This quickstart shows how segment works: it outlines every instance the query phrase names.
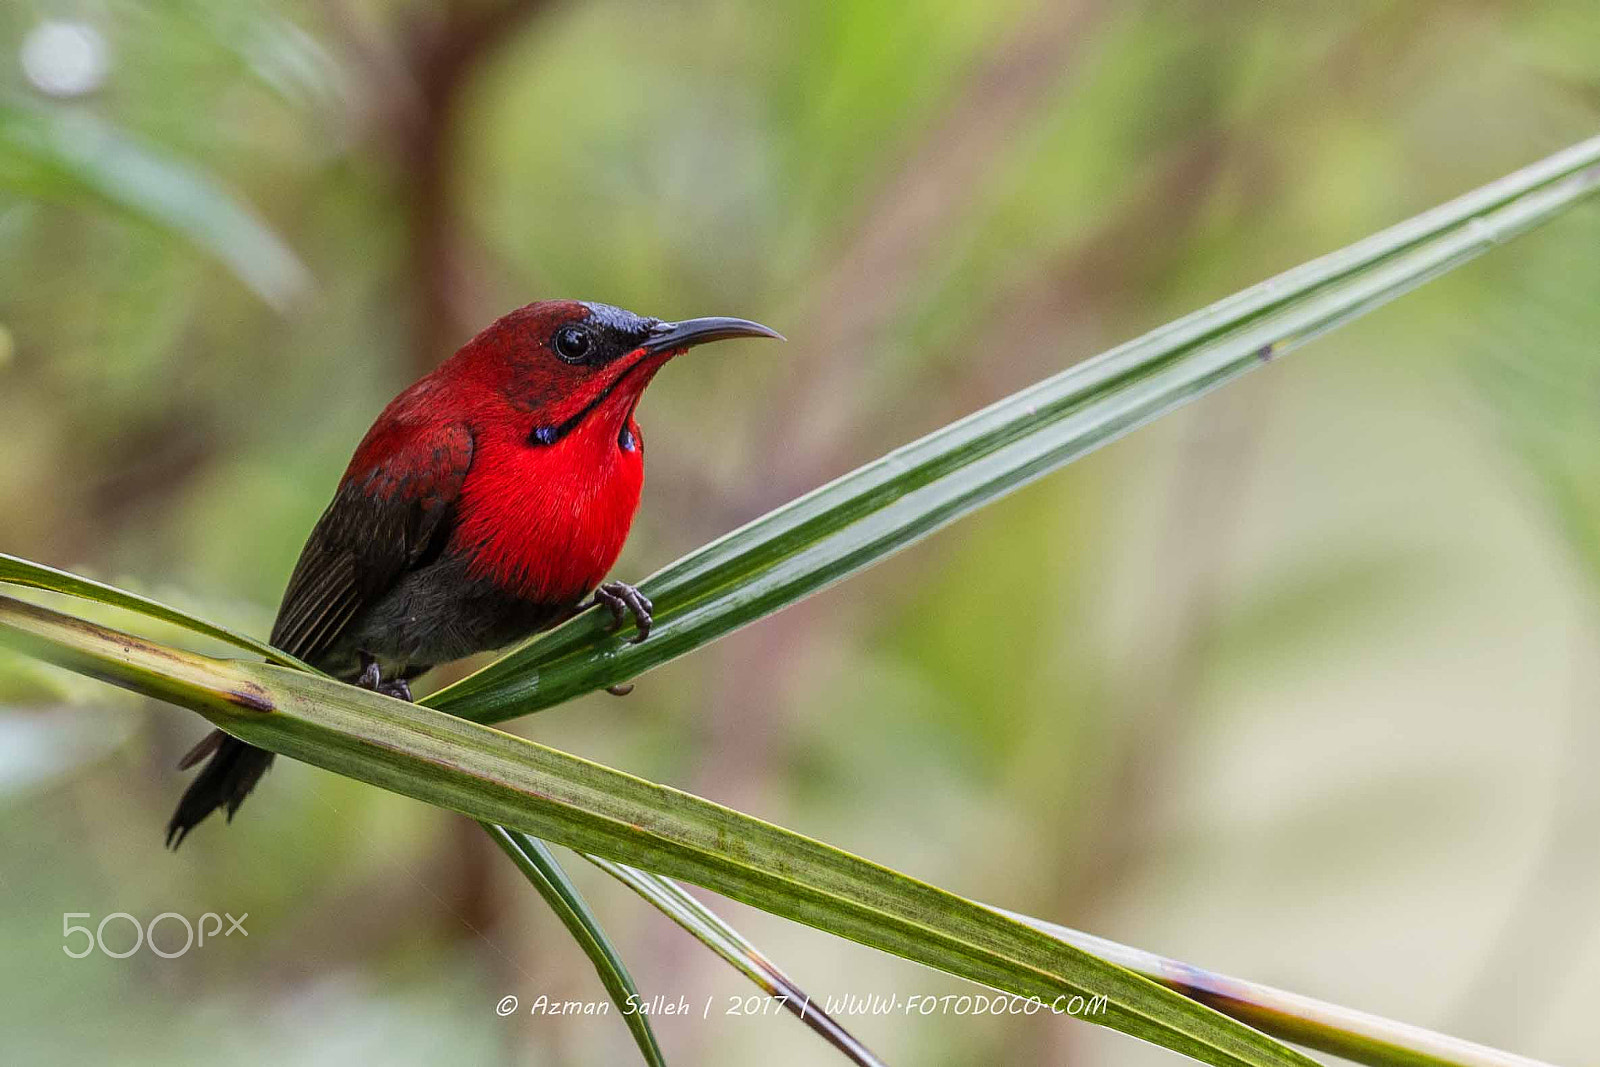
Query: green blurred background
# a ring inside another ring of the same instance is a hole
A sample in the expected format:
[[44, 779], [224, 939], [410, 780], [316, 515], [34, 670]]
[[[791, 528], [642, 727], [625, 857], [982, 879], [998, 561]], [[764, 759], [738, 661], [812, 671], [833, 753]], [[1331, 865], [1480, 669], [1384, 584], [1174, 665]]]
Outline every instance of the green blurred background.
[[[546, 296], [603, 300], [662, 317], [734, 313], [774, 324], [790, 344], [706, 351], [664, 373], [640, 411], [651, 443], [645, 500], [618, 574], [630, 579], [854, 465], [1118, 341], [1590, 135], [1600, 114], [1600, 19], [1591, 0], [1307, 4], [857, 0], [384, 3], [377, 0], [10, 0], [0, 18], [0, 550], [94, 573], [264, 636], [289, 569], [356, 441], [387, 398], [504, 310]], [[964, 893], [1196, 963], [1562, 1063], [1591, 1062], [1600, 973], [1600, 418], [1600, 209], [1591, 206], [976, 516], [867, 574], [650, 675], [626, 701], [597, 694], [514, 725], [528, 736], [725, 802]], [[162, 826], [186, 780], [173, 763], [205, 730], [196, 716], [8, 657], [0, 662], [0, 1045], [6, 1062], [627, 1064], [637, 1057], [618, 1019], [495, 1017], [500, 996], [604, 999], [592, 969], [519, 874], [464, 820], [298, 764], [280, 764], [231, 828], [208, 822], [176, 856], [161, 851]], [[675, 1064], [843, 1062], [791, 1019], [718, 1016], [743, 980], [623, 889], [573, 866], [645, 992], [714, 999], [713, 1017], [657, 1020]], [[1070, 1020], [934, 1016], [843, 1019], [891, 1063], [1173, 1064], [1172, 1055]], [[957, 981], [725, 902], [722, 910], [815, 995], [953, 992]], [[175, 958], [65, 958], [61, 914], [249, 912], [248, 932]]]

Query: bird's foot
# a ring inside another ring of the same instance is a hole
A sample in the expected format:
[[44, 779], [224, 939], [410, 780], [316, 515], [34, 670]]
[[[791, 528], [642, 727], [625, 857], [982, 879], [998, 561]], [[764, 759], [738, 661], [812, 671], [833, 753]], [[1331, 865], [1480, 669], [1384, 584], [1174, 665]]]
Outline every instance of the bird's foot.
[[592, 603], [605, 606], [611, 613], [613, 620], [613, 631], [620, 629], [631, 615], [638, 632], [629, 642], [636, 644], [646, 639], [651, 631], [653, 603], [635, 587], [619, 581], [604, 583], [594, 591]]
[[413, 698], [407, 681], [403, 677], [387, 681], [383, 678], [376, 658], [363, 651], [360, 656], [363, 671], [354, 683], [358, 686], [380, 694], [412, 703]]

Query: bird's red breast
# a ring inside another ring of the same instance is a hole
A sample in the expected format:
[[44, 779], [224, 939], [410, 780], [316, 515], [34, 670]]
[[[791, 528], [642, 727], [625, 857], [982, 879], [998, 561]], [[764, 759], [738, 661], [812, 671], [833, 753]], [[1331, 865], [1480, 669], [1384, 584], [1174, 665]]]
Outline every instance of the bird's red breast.
[[532, 427], [511, 417], [487, 427], [472, 468], [462, 488], [457, 526], [451, 547], [472, 559], [472, 571], [529, 600], [562, 603], [579, 599], [598, 586], [621, 552], [640, 500], [643, 481], [643, 442], [631, 411], [656, 368], [641, 368], [555, 444], [531, 448], [526, 441]]

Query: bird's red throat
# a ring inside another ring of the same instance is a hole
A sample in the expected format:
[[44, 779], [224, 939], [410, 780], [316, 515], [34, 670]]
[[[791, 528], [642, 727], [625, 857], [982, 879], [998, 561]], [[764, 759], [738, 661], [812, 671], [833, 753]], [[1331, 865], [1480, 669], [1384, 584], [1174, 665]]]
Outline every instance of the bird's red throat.
[[565, 418], [582, 411], [580, 420], [551, 444], [539, 444], [532, 436], [540, 417], [501, 420], [479, 443], [472, 470], [462, 490], [460, 518], [453, 542], [473, 560], [471, 571], [524, 598], [541, 602], [565, 603], [579, 600], [599, 585], [616, 561], [629, 532], [641, 495], [643, 480], [643, 438], [633, 414], [641, 393], [673, 353], [642, 354], [618, 360], [619, 368], [586, 397], [576, 398]]

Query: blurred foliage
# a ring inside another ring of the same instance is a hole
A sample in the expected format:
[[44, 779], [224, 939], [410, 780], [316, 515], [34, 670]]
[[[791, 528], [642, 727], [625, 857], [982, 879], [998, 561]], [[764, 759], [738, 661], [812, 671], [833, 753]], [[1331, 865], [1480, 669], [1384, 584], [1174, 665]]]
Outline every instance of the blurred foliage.
[[[114, 579], [253, 633], [265, 632], [285, 577], [355, 441], [388, 397], [493, 316], [534, 298], [578, 295], [665, 316], [732, 313], [774, 323], [792, 344], [739, 361], [708, 354], [665, 375], [645, 402], [650, 486], [620, 573], [641, 574], [789, 496], [1082, 356], [1591, 133], [1600, 108], [1600, 34], [1585, 0], [1344, 4], [969, 2], [396, 3], [377, 0], [22, 0], [0, 9], [0, 114], [112, 134], [234, 205], [304, 265], [312, 290], [274, 308], [193, 231], [72, 187], [0, 181], [0, 548]], [[1222, 969], [1563, 1063], [1587, 1060], [1600, 973], [1594, 778], [1597, 617], [1598, 218], [1594, 206], [953, 529], [873, 572], [644, 679], [627, 701], [588, 697], [525, 727], [541, 740], [707, 794], [968, 894]], [[16, 1062], [343, 1061], [608, 1064], [632, 1055], [624, 1030], [582, 1019], [492, 1017], [500, 995], [602, 998], [592, 970], [515, 873], [462, 821], [300, 766], [281, 766], [232, 828], [208, 827], [173, 858], [158, 848], [194, 719], [154, 705], [125, 737], [53, 726], [63, 701], [105, 707], [125, 697], [4, 661], [0, 669], [7, 735], [39, 751], [25, 788], [2, 763], [0, 1029]], [[1160, 1053], [1052, 1019], [934, 1017], [842, 1020], [890, 1062], [1158, 1062]], [[60, 913], [250, 911], [250, 936], [175, 960], [61, 956]], [[575, 870], [643, 990], [742, 995], [739, 979], [619, 888]], [[729, 917], [816, 992], [953, 991], [955, 982], [735, 907]], [[814, 1040], [779, 1019], [657, 1020], [675, 1063], [815, 1062]], [[88, 24], [106, 45], [104, 83], [75, 97], [43, 94], [19, 60], [29, 36], [50, 19]], [[0, 180], [28, 164], [10, 132], [0, 140]]]

